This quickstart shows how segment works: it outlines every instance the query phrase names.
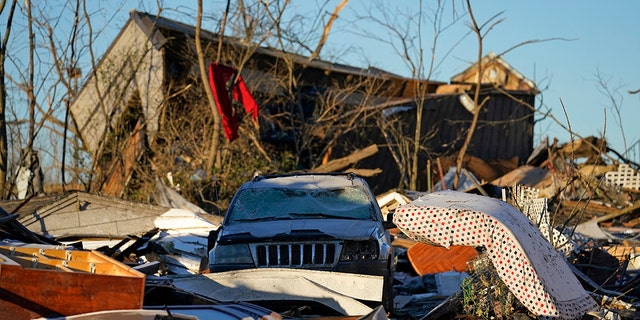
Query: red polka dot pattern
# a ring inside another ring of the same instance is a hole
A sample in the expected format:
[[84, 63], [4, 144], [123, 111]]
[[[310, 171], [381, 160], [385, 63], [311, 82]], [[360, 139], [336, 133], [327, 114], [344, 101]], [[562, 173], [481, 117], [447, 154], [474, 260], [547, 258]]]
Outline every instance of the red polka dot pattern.
[[586, 292], [573, 274], [562, 255], [557, 252], [543, 236], [538, 228], [524, 215], [511, 205], [497, 199], [454, 191], [442, 191], [429, 194], [396, 209], [393, 220], [400, 230], [416, 241], [448, 247], [452, 245], [485, 246], [490, 259], [501, 279], [526, 308], [536, 315], [572, 319], [581, 317], [588, 311], [596, 309], [598, 305]]

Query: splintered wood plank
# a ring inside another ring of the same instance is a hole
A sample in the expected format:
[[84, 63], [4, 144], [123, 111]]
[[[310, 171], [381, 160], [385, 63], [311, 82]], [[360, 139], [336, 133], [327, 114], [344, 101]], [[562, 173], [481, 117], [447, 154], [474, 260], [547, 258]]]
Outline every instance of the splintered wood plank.
[[56, 249], [49, 249], [33, 247], [15, 246], [0, 246], [0, 254], [4, 255], [26, 268], [47, 269], [57, 269], [70, 272], [82, 272], [98, 274], [122, 276], [131, 276], [136, 277], [140, 275], [137, 271], [122, 264], [96, 251]]
[[[19, 309], [35, 311], [40, 316], [70, 315], [103, 310], [128, 309], [137, 309], [142, 307], [144, 290], [144, 277], [139, 278], [104, 275], [26, 268], [2, 264], [0, 268], [0, 315], [13, 315]], [[24, 304], [19, 301], [28, 301], [28, 304]]]
[[64, 316], [104, 310], [129, 309], [137, 309], [142, 308], [145, 283], [145, 275], [119, 262], [96, 251], [70, 250], [32, 246], [0, 246], [0, 319], [5, 316], [17, 319]]
[[468, 246], [450, 246], [448, 249], [444, 247], [435, 246], [419, 242], [407, 249], [407, 255], [410, 262], [417, 274], [421, 275], [439, 273], [451, 271], [463, 272], [468, 270], [467, 263], [471, 260], [478, 256], [476, 248]]

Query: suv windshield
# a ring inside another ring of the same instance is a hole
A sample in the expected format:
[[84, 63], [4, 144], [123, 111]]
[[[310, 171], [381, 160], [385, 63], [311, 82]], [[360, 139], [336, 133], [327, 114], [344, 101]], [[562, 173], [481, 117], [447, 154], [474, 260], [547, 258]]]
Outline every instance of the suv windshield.
[[233, 206], [228, 214], [228, 225], [237, 222], [274, 220], [287, 219], [316, 219], [329, 218], [370, 220], [375, 218], [374, 210], [366, 193], [362, 189], [355, 186], [341, 188], [327, 189], [258, 188], [246, 189], [239, 192]]

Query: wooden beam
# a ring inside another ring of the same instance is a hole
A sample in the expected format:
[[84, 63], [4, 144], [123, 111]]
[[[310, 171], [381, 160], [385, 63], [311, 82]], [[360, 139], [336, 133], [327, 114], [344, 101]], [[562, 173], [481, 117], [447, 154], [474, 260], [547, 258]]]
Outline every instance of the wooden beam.
[[597, 223], [604, 222], [626, 214], [631, 213], [639, 209], [640, 209], [640, 200], [633, 205], [622, 209], [617, 211], [598, 218], [594, 219]]
[[312, 172], [336, 172], [341, 170], [353, 164], [378, 152], [378, 148], [375, 144], [367, 147], [363, 149], [358, 150], [345, 157], [329, 161], [325, 164], [317, 167], [310, 170]]
[[376, 175], [382, 173], [382, 170], [380, 168], [372, 169], [356, 169], [353, 168], [345, 170], [345, 172], [350, 172], [354, 173], [359, 176], [364, 177], [371, 177]]
[[561, 205], [567, 209], [572, 210], [583, 210], [589, 213], [602, 214], [607, 215], [613, 213], [618, 212], [618, 208], [607, 206], [602, 204], [596, 203], [593, 201], [589, 201], [581, 200], [583, 201], [567, 200], [562, 200]]

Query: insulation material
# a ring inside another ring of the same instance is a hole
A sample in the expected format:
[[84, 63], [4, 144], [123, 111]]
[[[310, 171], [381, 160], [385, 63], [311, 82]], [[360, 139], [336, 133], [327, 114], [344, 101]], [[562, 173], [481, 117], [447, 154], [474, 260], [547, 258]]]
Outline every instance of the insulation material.
[[507, 203], [497, 199], [453, 191], [443, 191], [425, 195], [406, 205], [399, 206], [394, 216], [394, 223], [408, 236], [417, 241], [447, 247], [454, 245], [483, 246], [487, 249], [488, 255], [498, 274], [509, 289], [527, 309], [536, 315], [572, 319], [583, 316], [586, 312], [597, 309], [597, 304], [586, 292], [572, 272], [564, 257], [550, 245], [541, 232], [523, 213]]

